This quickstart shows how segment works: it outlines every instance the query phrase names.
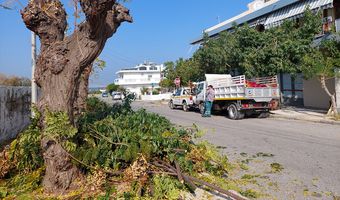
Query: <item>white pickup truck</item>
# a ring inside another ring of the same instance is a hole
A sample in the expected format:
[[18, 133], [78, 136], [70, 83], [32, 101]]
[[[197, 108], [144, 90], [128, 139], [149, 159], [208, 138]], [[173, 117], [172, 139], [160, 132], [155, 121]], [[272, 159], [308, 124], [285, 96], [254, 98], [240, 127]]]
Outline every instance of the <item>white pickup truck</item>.
[[169, 106], [172, 110], [173, 109], [177, 107], [180, 107], [186, 112], [195, 107], [196, 97], [196, 96], [193, 89], [187, 88], [179, 88], [175, 90], [169, 102]]
[[202, 114], [203, 111], [207, 85], [213, 85], [215, 92], [215, 96], [213, 104], [213, 111], [226, 111], [230, 119], [242, 119], [246, 116], [255, 115], [261, 118], [268, 117], [272, 101], [278, 101], [280, 97], [280, 92], [276, 76], [256, 78], [248, 80], [247, 81], [244, 75], [232, 77], [230, 74], [206, 74], [206, 81], [197, 83], [195, 89], [190, 90], [191, 93], [187, 92], [187, 89], [182, 88], [182, 89], [176, 91], [169, 103], [170, 108], [174, 108], [175, 106], [179, 106], [183, 107], [183, 110], [187, 111], [191, 108], [198, 108]]

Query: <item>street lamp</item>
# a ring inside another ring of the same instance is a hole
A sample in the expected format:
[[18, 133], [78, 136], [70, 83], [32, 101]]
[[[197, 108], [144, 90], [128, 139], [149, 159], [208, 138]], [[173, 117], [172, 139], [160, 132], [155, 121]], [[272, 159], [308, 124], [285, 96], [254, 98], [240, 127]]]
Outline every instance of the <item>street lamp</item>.
[[[31, 81], [31, 102], [32, 104], [36, 104], [37, 102], [37, 85], [35, 81], [34, 75], [36, 64], [36, 36], [34, 32], [31, 32], [31, 53], [32, 61], [31, 59], [32, 64]], [[32, 111], [31, 110], [32, 116], [34, 116], [34, 112]]]

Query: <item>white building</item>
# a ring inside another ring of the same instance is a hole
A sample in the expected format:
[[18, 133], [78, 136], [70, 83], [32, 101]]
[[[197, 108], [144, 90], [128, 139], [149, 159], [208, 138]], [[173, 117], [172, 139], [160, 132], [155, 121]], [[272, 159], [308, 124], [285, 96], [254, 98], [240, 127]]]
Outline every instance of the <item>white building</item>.
[[[217, 37], [220, 33], [225, 31], [232, 32], [235, 24], [239, 26], [247, 24], [260, 32], [273, 27], [281, 25], [284, 20], [294, 20], [298, 25], [302, 20], [302, 16], [307, 7], [314, 12], [321, 11], [322, 17], [322, 30], [320, 34], [316, 36], [315, 43], [319, 44], [321, 40], [325, 40], [331, 37], [331, 27], [335, 27], [336, 32], [340, 32], [340, 0], [255, 0], [248, 4], [248, 10], [236, 16], [226, 20], [211, 27], [204, 30], [203, 32], [212, 38]], [[286, 104], [326, 109], [329, 108], [329, 98], [316, 79], [310, 80], [304, 80], [302, 73], [295, 77], [293, 77], [288, 74], [279, 73], [278, 76], [280, 83], [280, 88], [283, 95], [284, 103]], [[340, 78], [336, 77], [327, 81], [327, 84], [331, 93], [336, 93], [337, 102], [337, 106], [340, 112]], [[190, 43], [192, 44], [200, 44], [203, 40], [203, 35]]]
[[136, 93], [139, 97], [143, 93], [140, 91], [144, 88], [148, 88], [151, 92], [152, 89], [159, 88], [159, 84], [163, 77], [164, 64], [158, 65], [157, 64], [150, 62], [145, 62], [145, 63], [137, 65], [136, 67], [132, 68], [122, 69], [116, 73], [118, 77], [115, 81], [115, 84], [120, 86], [128, 90], [128, 91]]

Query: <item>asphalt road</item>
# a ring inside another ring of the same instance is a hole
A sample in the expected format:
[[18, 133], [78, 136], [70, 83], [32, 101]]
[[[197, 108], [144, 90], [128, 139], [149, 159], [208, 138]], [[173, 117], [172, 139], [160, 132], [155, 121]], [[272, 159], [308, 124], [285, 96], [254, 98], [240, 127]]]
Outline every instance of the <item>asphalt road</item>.
[[245, 119], [237, 121], [230, 120], [223, 116], [214, 116], [211, 118], [203, 118], [196, 112], [185, 112], [181, 110], [171, 110], [166, 104], [158, 102], [154, 103], [148, 102], [133, 102], [133, 108], [144, 108], [149, 111], [157, 113], [166, 117], [171, 120], [174, 124], [185, 126], [191, 126], [195, 124], [206, 131], [205, 139], [218, 146], [225, 147], [222, 151], [232, 159], [236, 160], [241, 159], [245, 155], [255, 155], [260, 152], [274, 154], [274, 156], [266, 158], [261, 164], [253, 163], [253, 173], [263, 172], [268, 163], [280, 163], [285, 169], [279, 174], [267, 174], [278, 186], [273, 195], [279, 199], [333, 199], [333, 195], [340, 196], [340, 126], [299, 121], [268, 118], [269, 119]]

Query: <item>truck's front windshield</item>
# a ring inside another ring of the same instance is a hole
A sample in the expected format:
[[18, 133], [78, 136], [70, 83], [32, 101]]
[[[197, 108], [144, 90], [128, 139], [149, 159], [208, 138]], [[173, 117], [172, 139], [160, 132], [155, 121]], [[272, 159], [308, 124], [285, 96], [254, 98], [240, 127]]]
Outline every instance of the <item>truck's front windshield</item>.
[[197, 86], [197, 94], [198, 94], [202, 91], [204, 87], [204, 83], [199, 83]]

